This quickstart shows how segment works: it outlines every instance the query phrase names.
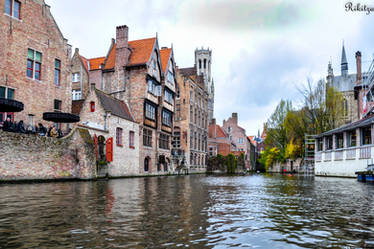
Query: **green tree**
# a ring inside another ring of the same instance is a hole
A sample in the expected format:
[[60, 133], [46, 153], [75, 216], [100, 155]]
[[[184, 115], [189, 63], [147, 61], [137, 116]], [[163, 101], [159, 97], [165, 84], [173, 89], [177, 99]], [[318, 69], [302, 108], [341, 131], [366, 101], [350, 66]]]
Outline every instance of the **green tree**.
[[231, 153], [226, 157], [226, 169], [228, 174], [234, 174], [236, 170], [237, 166], [237, 160], [235, 156]]

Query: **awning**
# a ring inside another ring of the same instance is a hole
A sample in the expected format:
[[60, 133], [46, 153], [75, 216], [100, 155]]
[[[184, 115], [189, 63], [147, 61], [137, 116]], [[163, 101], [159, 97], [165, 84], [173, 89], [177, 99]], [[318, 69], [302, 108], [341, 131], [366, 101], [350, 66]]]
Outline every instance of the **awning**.
[[0, 98], [0, 112], [18, 112], [23, 111], [24, 107], [24, 105], [22, 102], [14, 100], [15, 99], [10, 99]]
[[76, 115], [70, 113], [56, 112], [46, 112], [44, 113], [43, 114], [43, 119], [47, 121], [50, 121], [58, 123], [73, 123], [78, 122], [80, 121], [80, 117]]

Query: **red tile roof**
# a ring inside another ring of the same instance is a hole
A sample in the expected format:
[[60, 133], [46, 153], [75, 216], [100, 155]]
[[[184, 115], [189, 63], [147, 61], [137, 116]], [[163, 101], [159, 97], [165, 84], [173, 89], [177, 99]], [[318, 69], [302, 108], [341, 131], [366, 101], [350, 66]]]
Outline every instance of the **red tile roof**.
[[223, 130], [221, 126], [217, 125], [216, 126], [216, 136], [220, 138], [226, 138], [227, 136], [225, 132]]
[[254, 140], [255, 136], [248, 136], [249, 141], [254, 145], [256, 144], [256, 141]]
[[209, 124], [208, 129], [209, 137], [214, 138], [224, 138], [228, 137], [224, 131], [219, 125], [215, 125], [216, 127], [215, 129], [216, 137], [214, 137], [214, 124]]
[[166, 72], [169, 60], [171, 53], [171, 48], [164, 48], [160, 50], [160, 55], [162, 68], [163, 72]]
[[105, 62], [104, 69], [113, 69], [115, 67], [116, 59], [116, 44], [114, 44], [111, 49], [107, 57]]
[[79, 55], [82, 62], [87, 72], [88, 72], [88, 60], [84, 57], [80, 55]]
[[130, 59], [129, 66], [134, 65], [141, 65], [147, 63], [152, 53], [156, 39], [155, 36], [154, 38], [150, 38], [146, 39], [131, 41], [128, 43], [130, 48], [132, 48], [132, 52], [130, 56]]
[[[151, 56], [154, 46], [156, 39], [157, 38], [150, 38], [146, 39], [142, 39], [140, 40], [129, 41], [128, 45], [132, 50], [129, 61], [129, 64], [126, 66], [142, 65], [146, 64], [149, 60]], [[105, 64], [104, 69], [113, 69], [115, 65], [116, 61], [116, 44], [114, 44], [106, 60]]]
[[89, 59], [90, 70], [95, 70], [100, 69], [100, 65], [104, 63], [105, 59], [105, 57], [97, 57], [99, 58], [95, 58]]

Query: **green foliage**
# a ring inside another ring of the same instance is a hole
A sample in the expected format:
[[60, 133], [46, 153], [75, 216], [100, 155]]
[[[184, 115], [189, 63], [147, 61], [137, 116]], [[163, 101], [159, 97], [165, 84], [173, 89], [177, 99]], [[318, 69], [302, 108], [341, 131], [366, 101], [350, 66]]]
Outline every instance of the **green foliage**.
[[239, 157], [237, 159], [237, 168], [240, 170], [245, 170], [245, 157], [244, 153], [241, 153]]
[[234, 174], [236, 170], [237, 166], [237, 160], [235, 156], [231, 153], [226, 157], [226, 163], [225, 161], [226, 169], [227, 173], [230, 174]]
[[238, 165], [238, 161], [244, 161], [244, 154], [237, 159], [234, 155], [230, 153], [229, 155], [225, 156], [223, 156], [219, 154], [217, 156], [211, 157], [208, 160], [207, 172], [212, 172], [218, 170], [222, 172], [225, 172], [229, 174], [233, 174], [237, 172], [236, 171]]
[[344, 110], [344, 99], [342, 93], [331, 87], [328, 87], [324, 81], [320, 80], [314, 87], [309, 80], [304, 90], [300, 91], [304, 99], [304, 105], [298, 110], [294, 110], [290, 101], [281, 100], [274, 112], [270, 117], [267, 123], [268, 130], [265, 142], [266, 148], [264, 152], [260, 155], [259, 162], [267, 170], [270, 165], [277, 161], [282, 163], [287, 158], [293, 159], [304, 156], [305, 147], [304, 140], [305, 134], [319, 134], [337, 127], [343, 124]]
[[295, 159], [301, 156], [302, 156], [300, 152], [300, 145], [294, 144], [292, 140], [286, 145], [285, 158], [290, 159]]

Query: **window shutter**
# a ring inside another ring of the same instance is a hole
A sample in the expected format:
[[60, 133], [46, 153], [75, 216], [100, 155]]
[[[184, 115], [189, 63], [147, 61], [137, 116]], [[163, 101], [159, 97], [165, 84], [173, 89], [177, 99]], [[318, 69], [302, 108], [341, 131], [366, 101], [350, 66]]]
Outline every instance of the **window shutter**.
[[94, 138], [94, 143], [95, 149], [96, 161], [98, 158], [98, 139], [95, 133]]
[[108, 139], [107, 138], [106, 147], [106, 157], [108, 162], [112, 162], [113, 160], [113, 139], [112, 137]]

